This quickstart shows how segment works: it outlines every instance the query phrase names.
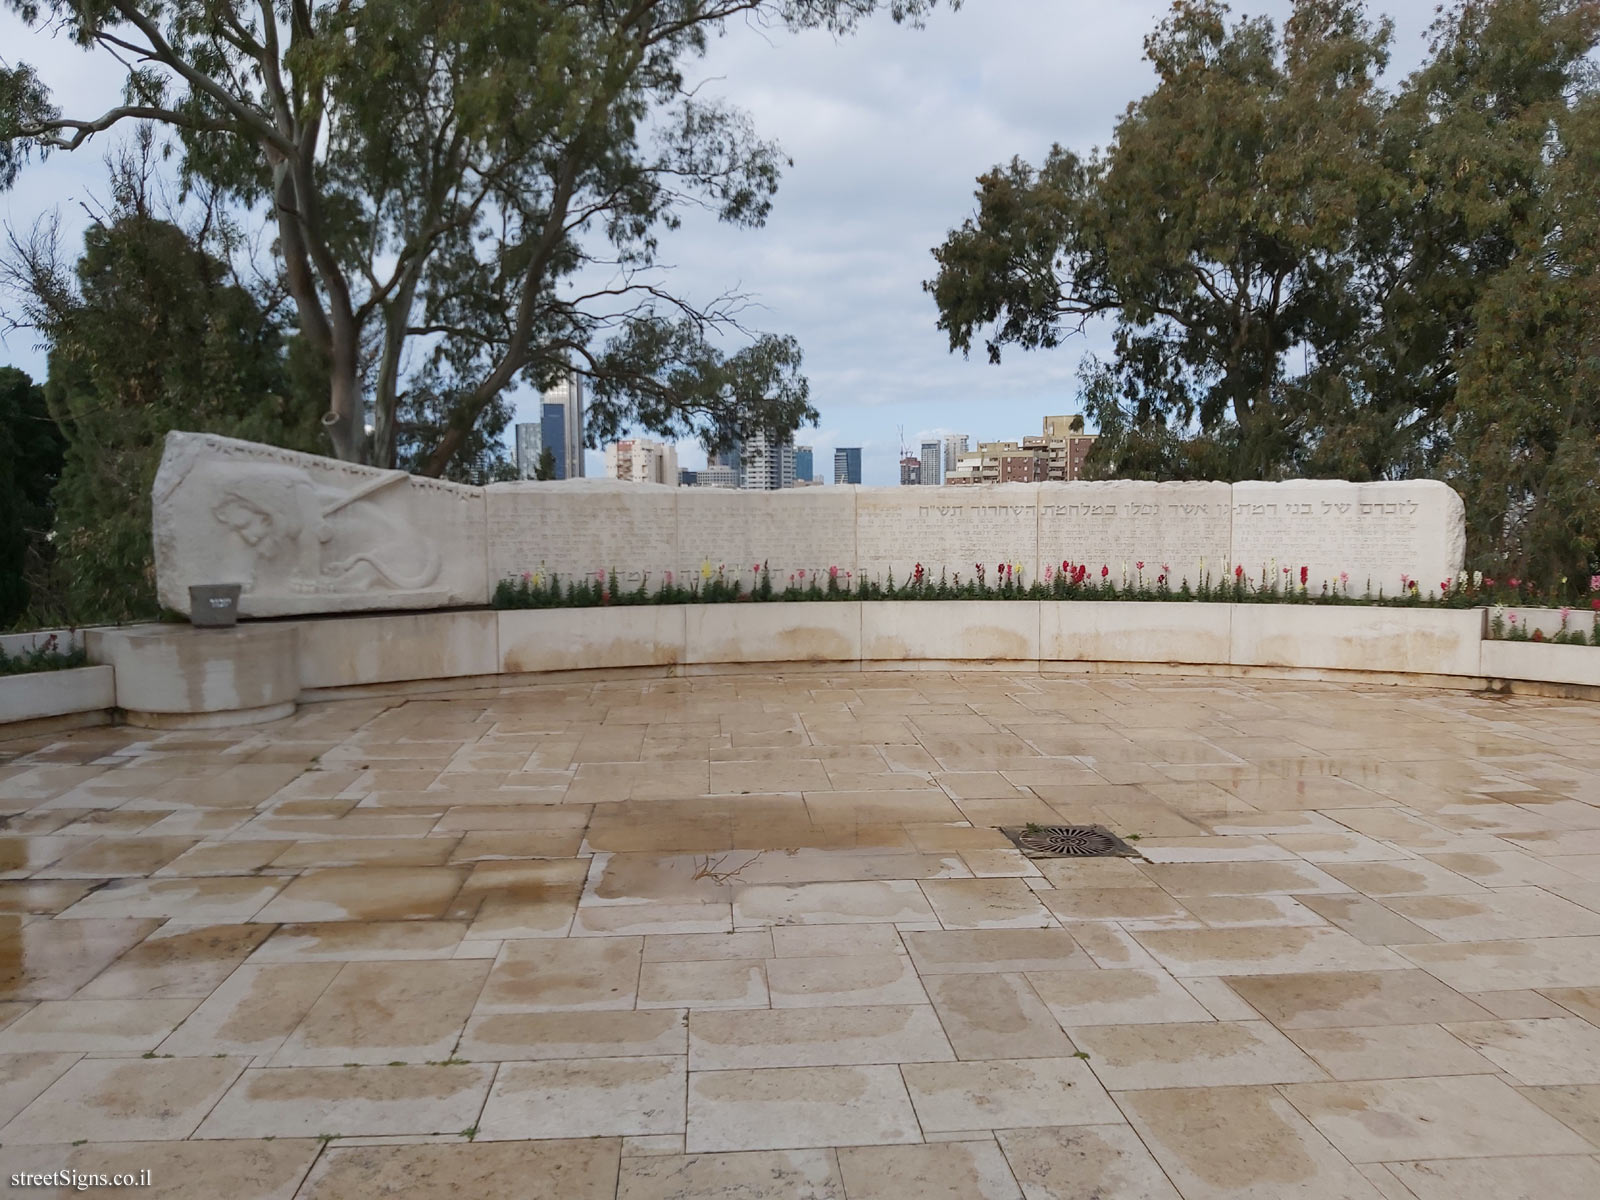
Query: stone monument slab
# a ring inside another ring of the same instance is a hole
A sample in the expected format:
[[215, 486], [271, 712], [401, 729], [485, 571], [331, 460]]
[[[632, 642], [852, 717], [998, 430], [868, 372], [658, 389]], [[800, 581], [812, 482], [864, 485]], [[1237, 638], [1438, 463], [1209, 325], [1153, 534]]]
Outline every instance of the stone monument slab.
[[1197, 585], [1204, 570], [1219, 578], [1229, 555], [1232, 518], [1231, 485], [1219, 482], [1085, 482], [1039, 484], [1038, 504], [1039, 550], [1041, 562], [1058, 570], [1063, 562], [1088, 566], [1092, 578], [1098, 578], [1101, 566], [1109, 568], [1109, 578], [1120, 587], [1124, 578], [1137, 583], [1143, 561], [1143, 580], [1152, 585], [1165, 566], [1170, 568], [1168, 583], [1176, 591], [1184, 580]]
[[487, 492], [489, 573], [494, 582], [532, 572], [558, 574], [562, 580], [592, 579], [615, 571], [620, 587], [631, 591], [642, 584], [651, 591], [660, 587], [668, 571], [676, 570], [677, 499], [681, 489], [672, 486], [604, 480], [572, 480], [489, 485]]
[[883, 580], [891, 570], [898, 585], [906, 582], [919, 562], [935, 583], [943, 570], [952, 583], [958, 574], [962, 583], [974, 577], [976, 564], [983, 563], [989, 584], [996, 584], [996, 570], [1001, 563], [1022, 564], [1026, 583], [1038, 578], [1038, 484], [998, 484], [994, 485], [855, 489], [857, 520], [856, 543], [857, 569], [871, 579]]
[[730, 579], [738, 578], [748, 591], [758, 576], [751, 568], [758, 563], [766, 563], [774, 588], [781, 591], [798, 572], [824, 572], [831, 566], [853, 571], [856, 557], [856, 497], [851, 488], [813, 488], [777, 491], [739, 491], [728, 489], [684, 488], [677, 497], [677, 566], [685, 580], [698, 576], [704, 565], [725, 568]]
[[1326, 582], [1330, 593], [1338, 583], [1359, 598], [1368, 589], [1393, 597], [1403, 590], [1402, 576], [1417, 580], [1422, 594], [1440, 592], [1443, 581], [1460, 577], [1465, 555], [1464, 506], [1459, 496], [1445, 483], [1429, 480], [1363, 483], [1329, 480], [1295, 480], [1282, 482], [1241, 482], [1233, 485], [1232, 561], [1258, 586], [1263, 570], [1298, 588], [1300, 567], [1307, 567], [1307, 590], [1319, 594]]
[[153, 533], [158, 592], [162, 604], [178, 612], [188, 612], [190, 584], [241, 583], [240, 616], [258, 617], [327, 612], [481, 605], [489, 596], [485, 560], [485, 502], [480, 489], [214, 435], [169, 432], [153, 490]]

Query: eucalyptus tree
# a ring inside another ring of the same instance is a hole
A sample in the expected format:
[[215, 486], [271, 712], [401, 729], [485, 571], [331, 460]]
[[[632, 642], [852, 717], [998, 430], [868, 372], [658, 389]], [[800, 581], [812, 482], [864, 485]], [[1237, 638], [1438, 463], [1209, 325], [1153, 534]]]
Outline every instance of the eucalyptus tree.
[[476, 424], [518, 379], [544, 386], [574, 363], [593, 378], [593, 437], [634, 419], [665, 432], [726, 438], [815, 419], [792, 339], [764, 335], [734, 356], [718, 351], [716, 334], [738, 326], [733, 297], [698, 304], [671, 292], [658, 260], [659, 236], [695, 204], [736, 225], [760, 225], [768, 212], [784, 158], [738, 110], [698, 97], [685, 69], [732, 20], [845, 32], [879, 8], [915, 22], [938, 0], [321, 0], [4, 0], [25, 22], [62, 29], [124, 79], [124, 101], [103, 112], [64, 112], [26, 63], [0, 67], [0, 182], [10, 183], [30, 153], [77, 149], [125, 121], [153, 121], [176, 132], [185, 174], [268, 214], [301, 334], [327, 373], [326, 433], [340, 458], [395, 463], [402, 405], [413, 390], [444, 415], [436, 437], [415, 456], [422, 469], [438, 475], [467, 443]]

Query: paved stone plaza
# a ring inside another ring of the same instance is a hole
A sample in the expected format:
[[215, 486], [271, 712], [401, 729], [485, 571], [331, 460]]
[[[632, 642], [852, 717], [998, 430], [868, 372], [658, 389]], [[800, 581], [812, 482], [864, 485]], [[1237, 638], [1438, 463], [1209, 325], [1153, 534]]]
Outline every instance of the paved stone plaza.
[[[569, 682], [429, 697], [319, 704], [272, 726], [175, 734], [114, 727], [0, 743], [0, 1169], [153, 1173], [148, 1195], [196, 1200], [313, 1198], [999, 1200], [1559, 1199], [1600, 1196], [1600, 707], [1578, 702], [1309, 682], [1002, 674], [877, 673]], [[1099, 822], [1131, 838], [1144, 860], [1025, 860], [995, 826]], [[7, 1187], [21, 1197], [84, 1193]]]

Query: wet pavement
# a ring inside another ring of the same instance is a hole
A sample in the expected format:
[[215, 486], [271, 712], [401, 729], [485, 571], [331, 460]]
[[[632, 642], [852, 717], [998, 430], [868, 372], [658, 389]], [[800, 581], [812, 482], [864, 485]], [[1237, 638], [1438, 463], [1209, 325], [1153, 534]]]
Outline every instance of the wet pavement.
[[[980, 673], [616, 680], [321, 704], [268, 727], [165, 733], [112, 727], [0, 743], [0, 1172], [152, 1172], [148, 1196], [237, 1200], [809, 1198], [815, 1200], [1467, 1199], [1600, 1196], [1600, 707], [1579, 702], [1308, 682]], [[1131, 840], [1140, 858], [1027, 860], [995, 827], [1098, 823]], [[61, 1186], [7, 1190], [28, 1197], [84, 1194]]]

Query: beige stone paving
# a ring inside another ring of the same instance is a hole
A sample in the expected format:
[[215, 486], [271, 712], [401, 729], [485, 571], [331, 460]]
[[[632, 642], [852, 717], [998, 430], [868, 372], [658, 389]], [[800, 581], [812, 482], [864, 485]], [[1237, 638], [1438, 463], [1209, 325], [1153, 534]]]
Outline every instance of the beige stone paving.
[[[109, 727], [0, 743], [0, 1171], [153, 1172], [152, 1196], [241, 1200], [360, 1200], [381, 1196], [654, 1200], [708, 1196], [829, 1200], [1241, 1200], [1562, 1200], [1600, 1192], [1600, 708], [1582, 703], [1311, 682], [1016, 675], [981, 672], [573, 680], [529, 687], [319, 704], [273, 726], [168, 733]], [[994, 828], [1031, 821], [1103, 823], [1133, 840], [1139, 859], [1027, 860]]]

